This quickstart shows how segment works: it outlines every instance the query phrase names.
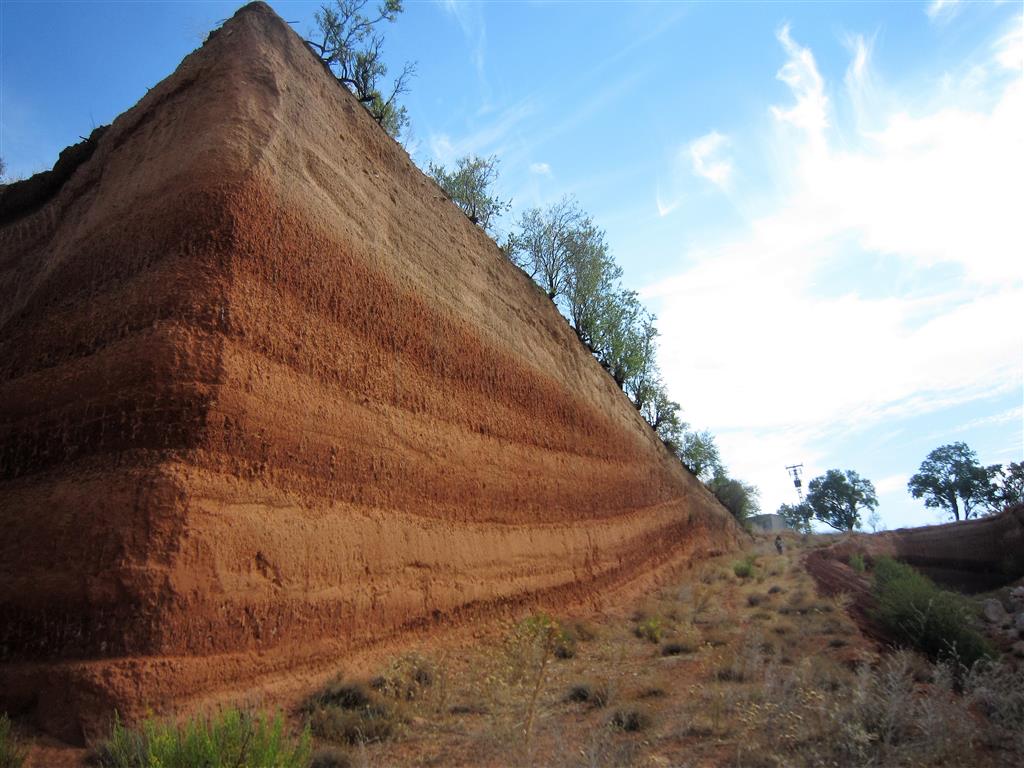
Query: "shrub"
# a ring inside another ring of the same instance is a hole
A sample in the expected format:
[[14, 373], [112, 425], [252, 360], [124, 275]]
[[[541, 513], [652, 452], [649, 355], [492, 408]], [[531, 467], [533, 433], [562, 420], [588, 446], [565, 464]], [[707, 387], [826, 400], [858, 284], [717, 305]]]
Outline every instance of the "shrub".
[[[386, 696], [400, 700], [411, 701], [422, 698], [426, 691], [434, 685], [436, 674], [434, 666], [429, 660], [415, 654], [411, 654], [395, 659], [382, 674], [371, 680], [371, 687]], [[365, 706], [371, 702], [364, 693], [362, 703], [354, 706]], [[349, 684], [350, 689], [355, 687]]]
[[661, 655], [665, 657], [679, 655], [687, 653], [693, 653], [696, 649], [696, 645], [685, 640], [681, 640], [667, 643], [661, 647]]
[[627, 732], [638, 732], [644, 730], [650, 726], [650, 717], [645, 712], [635, 709], [628, 709], [624, 710], [618, 710], [613, 713], [609, 721], [610, 725]]
[[757, 607], [763, 602], [764, 598], [761, 594], [750, 594], [747, 598], [748, 605], [751, 607]]
[[608, 686], [604, 684], [578, 683], [570, 687], [566, 697], [566, 701], [585, 703], [596, 709], [602, 708], [608, 704], [610, 697], [610, 692]]
[[848, 557], [848, 562], [852, 569], [858, 573], [863, 573], [866, 569], [865, 559], [861, 553], [853, 553]]
[[311, 755], [311, 742], [309, 730], [305, 730], [296, 738], [287, 733], [282, 715], [251, 714], [230, 708], [208, 719], [194, 718], [181, 725], [151, 719], [144, 721], [138, 729], [127, 729], [116, 716], [110, 739], [99, 748], [98, 763], [105, 768], [137, 768], [141, 766], [159, 766], [163, 768], [190, 768], [194, 766], [278, 766], [282, 768], [307, 768]]
[[324, 747], [317, 750], [313, 755], [310, 763], [309, 768], [351, 768], [352, 764], [352, 760], [349, 754], [343, 750], [333, 747]]
[[657, 617], [650, 617], [639, 622], [635, 628], [634, 633], [637, 637], [654, 644], [659, 643], [662, 637], [663, 629], [662, 621]]
[[750, 578], [754, 571], [754, 556], [748, 556], [744, 560], [733, 563], [733, 571], [736, 577], [743, 579]]
[[309, 714], [312, 731], [317, 737], [340, 744], [353, 744], [383, 741], [394, 734], [401, 722], [401, 718], [395, 704], [384, 699], [379, 693], [368, 686], [357, 682], [336, 681], [328, 685], [307, 702], [306, 710]]
[[985, 657], [993, 657], [994, 653], [988, 643], [970, 624], [970, 614], [967, 601], [959, 595], [940, 589], [926, 577], [911, 567], [890, 558], [878, 558], [874, 564], [874, 586], [876, 601], [875, 617], [898, 642], [921, 651], [932, 659], [952, 658], [967, 666]]
[[0, 768], [21, 768], [25, 758], [25, 753], [20, 749], [12, 732], [10, 720], [6, 714], [0, 714]]

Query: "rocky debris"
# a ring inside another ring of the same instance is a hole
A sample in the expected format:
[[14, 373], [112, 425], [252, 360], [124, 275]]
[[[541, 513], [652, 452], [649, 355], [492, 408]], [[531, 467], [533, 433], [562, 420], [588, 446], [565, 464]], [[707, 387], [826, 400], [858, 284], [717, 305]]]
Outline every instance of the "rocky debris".
[[1003, 625], [1008, 622], [1009, 617], [1003, 605], [998, 599], [992, 598], [987, 598], [982, 604], [982, 614], [986, 621], [992, 624]]
[[1019, 586], [1009, 590], [1009, 601], [1019, 610], [1024, 610], [1024, 586]]

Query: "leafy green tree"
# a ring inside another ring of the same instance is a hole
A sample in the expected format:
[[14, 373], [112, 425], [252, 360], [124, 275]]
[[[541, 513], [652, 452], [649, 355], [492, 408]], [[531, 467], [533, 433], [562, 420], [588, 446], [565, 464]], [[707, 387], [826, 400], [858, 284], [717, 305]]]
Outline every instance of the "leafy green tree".
[[779, 507], [777, 513], [784, 521], [789, 526], [795, 530], [807, 533], [811, 531], [811, 521], [814, 516], [814, 511], [808, 503], [805, 501], [797, 505], [783, 504]]
[[878, 504], [873, 484], [868, 480], [859, 476], [855, 471], [831, 469], [824, 475], [811, 480], [808, 487], [807, 503], [813, 511], [816, 519], [839, 531], [851, 531], [860, 525], [860, 514], [862, 509], [873, 510]]
[[595, 332], [595, 353], [621, 389], [642, 370], [647, 359], [646, 345], [649, 328], [653, 326], [653, 318], [643, 307], [634, 291], [618, 290], [603, 303], [603, 309]]
[[497, 178], [498, 157], [494, 156], [483, 158], [473, 155], [468, 155], [457, 159], [455, 169], [451, 172], [442, 165], [428, 164], [428, 173], [442, 188], [448, 196], [466, 215], [473, 223], [477, 224], [493, 236], [493, 226], [497, 217], [509, 209], [511, 205], [510, 201], [502, 200], [492, 192], [492, 187]]
[[908, 483], [908, 490], [914, 498], [924, 498], [927, 507], [940, 509], [951, 515], [954, 520], [969, 519], [987, 506], [991, 507], [993, 499], [993, 479], [1000, 471], [1000, 465], [983, 466], [979, 464], [975, 452], [961, 441], [935, 448], [921, 464], [918, 473], [911, 477]]
[[754, 486], [729, 477], [723, 472], [718, 473], [706, 484], [723, 506], [730, 511], [738, 521], [743, 522], [749, 517], [758, 513], [760, 508], [758, 499], [759, 493], [758, 489]]
[[999, 512], [1004, 509], [1024, 503], [1024, 462], [1015, 462], [999, 468], [996, 477], [997, 483], [993, 484], [990, 492], [991, 496], [989, 506], [992, 512]]
[[563, 297], [568, 320], [582, 342], [594, 351], [598, 329], [605, 306], [617, 289], [622, 272], [610, 254], [604, 233], [587, 217], [582, 217], [576, 225], [569, 228], [565, 240], [565, 271], [563, 281]]
[[397, 138], [409, 123], [405, 107], [399, 105], [396, 98], [408, 90], [408, 81], [415, 73], [415, 63], [406, 63], [401, 73], [393, 82], [389, 93], [386, 97], [379, 84], [388, 72], [382, 57], [383, 35], [377, 31], [382, 22], [394, 22], [403, 9], [401, 0], [383, 0], [373, 12], [366, 13], [371, 0], [335, 0], [333, 5], [324, 4], [314, 15], [321, 41], [305, 41], [342, 84], [346, 86], [368, 110], [374, 118], [393, 138]]
[[588, 221], [574, 199], [567, 196], [545, 209], [535, 207], [522, 213], [519, 222], [519, 230], [514, 237], [514, 261], [530, 275], [553, 301], [564, 291], [568, 270], [569, 253], [578, 232]]
[[683, 434], [677, 455], [685, 466], [699, 479], [706, 482], [717, 475], [724, 474], [724, 470], [719, 451], [714, 441], [713, 435], [707, 430], [701, 431], [687, 431]]
[[671, 452], [678, 454], [678, 450], [681, 443], [686, 425], [680, 418], [680, 405], [670, 399], [663, 385], [659, 383], [656, 392], [647, 404], [641, 409], [641, 413]]

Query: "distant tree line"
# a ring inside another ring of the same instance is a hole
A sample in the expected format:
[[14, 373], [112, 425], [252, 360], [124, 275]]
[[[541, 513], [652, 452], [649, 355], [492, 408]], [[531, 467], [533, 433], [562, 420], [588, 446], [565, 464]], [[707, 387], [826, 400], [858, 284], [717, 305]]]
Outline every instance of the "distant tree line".
[[[927, 507], [939, 509], [948, 514], [954, 521], [965, 520], [984, 514], [993, 514], [1015, 505], [1024, 503], [1024, 463], [981, 465], [974, 451], [965, 443], [957, 442], [941, 446], [930, 452], [908, 483], [908, 492], [916, 499], [923, 498]], [[798, 530], [809, 531], [812, 521], [817, 520], [839, 531], [848, 531], [861, 527], [861, 512], [871, 510], [873, 514], [868, 523], [877, 528], [876, 508], [878, 503], [873, 484], [853, 471], [833, 469], [809, 482], [807, 499], [798, 505], [782, 504], [777, 512], [790, 526]]]
[[[758, 511], [757, 488], [729, 477], [711, 432], [691, 430], [681, 417], [680, 405], [669, 396], [656, 360], [658, 331], [655, 316], [642, 305], [636, 292], [622, 286], [622, 269], [615, 261], [602, 228], [569, 196], [546, 207], [535, 207], [521, 212], [500, 247], [506, 258], [525, 272], [556, 306], [580, 340], [622, 390], [668, 448], [740, 520]], [[473, 222], [495, 238], [497, 219], [512, 205], [494, 192], [498, 163], [496, 156], [483, 158], [471, 155], [458, 158], [453, 169], [431, 162], [427, 170], [452, 202]]]

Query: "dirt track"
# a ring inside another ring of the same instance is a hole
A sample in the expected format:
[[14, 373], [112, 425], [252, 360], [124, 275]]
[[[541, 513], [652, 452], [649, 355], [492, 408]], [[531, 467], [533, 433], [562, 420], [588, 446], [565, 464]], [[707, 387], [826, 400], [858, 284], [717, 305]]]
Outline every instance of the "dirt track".
[[527, 601], [556, 606], [595, 600], [604, 589], [651, 576], [659, 567], [734, 546], [739, 531], [729, 516], [665, 449], [541, 292], [426, 179], [271, 10], [248, 5], [99, 138], [94, 152], [43, 207], [0, 227], [0, 567], [0, 709], [34, 709], [43, 728], [74, 741], [104, 726], [113, 706], [128, 714], [326, 663], [352, 647], [411, 627], [491, 615]]

